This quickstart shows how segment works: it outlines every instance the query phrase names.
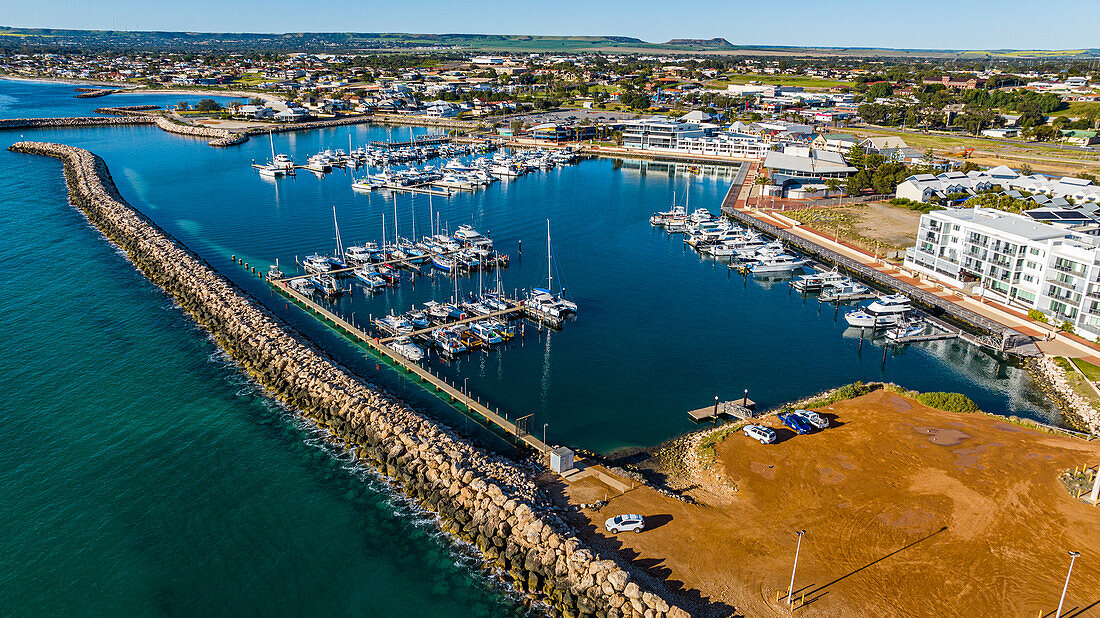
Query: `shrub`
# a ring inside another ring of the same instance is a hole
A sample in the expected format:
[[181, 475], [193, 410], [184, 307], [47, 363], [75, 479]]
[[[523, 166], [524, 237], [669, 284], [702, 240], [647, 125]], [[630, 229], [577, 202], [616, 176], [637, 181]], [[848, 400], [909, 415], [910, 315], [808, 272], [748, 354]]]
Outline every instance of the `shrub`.
[[1048, 319], [1046, 315], [1040, 311], [1036, 309], [1029, 309], [1027, 314], [1029, 318], [1037, 321], [1043, 323], [1047, 323]]
[[917, 401], [924, 405], [944, 411], [958, 413], [975, 413], [980, 411], [977, 405], [968, 397], [960, 393], [940, 392], [919, 393], [916, 397]]
[[1068, 321], [1063, 321], [1058, 328], [1060, 331], [1065, 332], [1072, 334], [1074, 333], [1074, 327], [1072, 323]]
[[823, 396], [803, 403], [802, 407], [809, 409], [823, 407], [837, 402], [855, 398], [871, 392], [876, 389], [881, 388], [882, 384], [865, 384], [860, 381], [855, 383], [839, 387], [833, 391]]

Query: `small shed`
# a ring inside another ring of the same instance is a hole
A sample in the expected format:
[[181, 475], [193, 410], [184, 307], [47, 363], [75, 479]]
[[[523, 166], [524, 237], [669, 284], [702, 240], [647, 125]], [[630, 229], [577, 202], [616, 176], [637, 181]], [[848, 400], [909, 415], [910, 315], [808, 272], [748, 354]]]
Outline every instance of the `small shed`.
[[563, 473], [573, 468], [573, 464], [574, 454], [572, 450], [566, 447], [560, 447], [550, 452], [550, 466], [551, 470], [557, 473]]

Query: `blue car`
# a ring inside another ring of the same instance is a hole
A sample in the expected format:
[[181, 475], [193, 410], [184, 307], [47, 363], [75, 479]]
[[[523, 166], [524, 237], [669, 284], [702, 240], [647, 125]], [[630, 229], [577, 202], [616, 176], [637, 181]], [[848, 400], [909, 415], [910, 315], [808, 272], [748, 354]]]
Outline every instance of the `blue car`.
[[798, 415], [791, 413], [780, 413], [778, 416], [782, 423], [800, 435], [810, 433], [812, 429], [811, 425]]

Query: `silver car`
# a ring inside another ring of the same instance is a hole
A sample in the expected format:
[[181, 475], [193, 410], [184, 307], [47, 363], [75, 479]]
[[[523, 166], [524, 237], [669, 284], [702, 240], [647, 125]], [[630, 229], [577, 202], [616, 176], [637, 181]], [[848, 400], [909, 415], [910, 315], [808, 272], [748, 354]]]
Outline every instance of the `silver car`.
[[802, 418], [809, 424], [818, 429], [823, 429], [829, 427], [829, 420], [814, 411], [810, 410], [798, 409], [794, 413]]
[[748, 437], [758, 440], [762, 444], [768, 444], [773, 443], [776, 439], [776, 434], [771, 428], [761, 425], [748, 425], [743, 428], [744, 434]]
[[644, 528], [644, 519], [641, 515], [633, 514], [624, 514], [608, 519], [605, 523], [605, 528], [610, 532], [615, 534], [632, 531], [639, 534]]

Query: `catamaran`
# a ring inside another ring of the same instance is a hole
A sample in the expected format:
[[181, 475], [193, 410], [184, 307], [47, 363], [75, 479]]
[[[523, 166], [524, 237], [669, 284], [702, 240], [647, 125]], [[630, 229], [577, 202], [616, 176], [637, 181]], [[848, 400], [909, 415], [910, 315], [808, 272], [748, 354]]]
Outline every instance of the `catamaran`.
[[557, 295], [553, 291], [553, 262], [552, 243], [550, 233], [550, 223], [547, 219], [548, 263], [548, 284], [546, 288], [535, 288], [529, 293], [528, 297], [524, 302], [526, 307], [537, 314], [557, 319], [576, 314], [578, 310], [577, 304], [564, 298], [564, 287]]

